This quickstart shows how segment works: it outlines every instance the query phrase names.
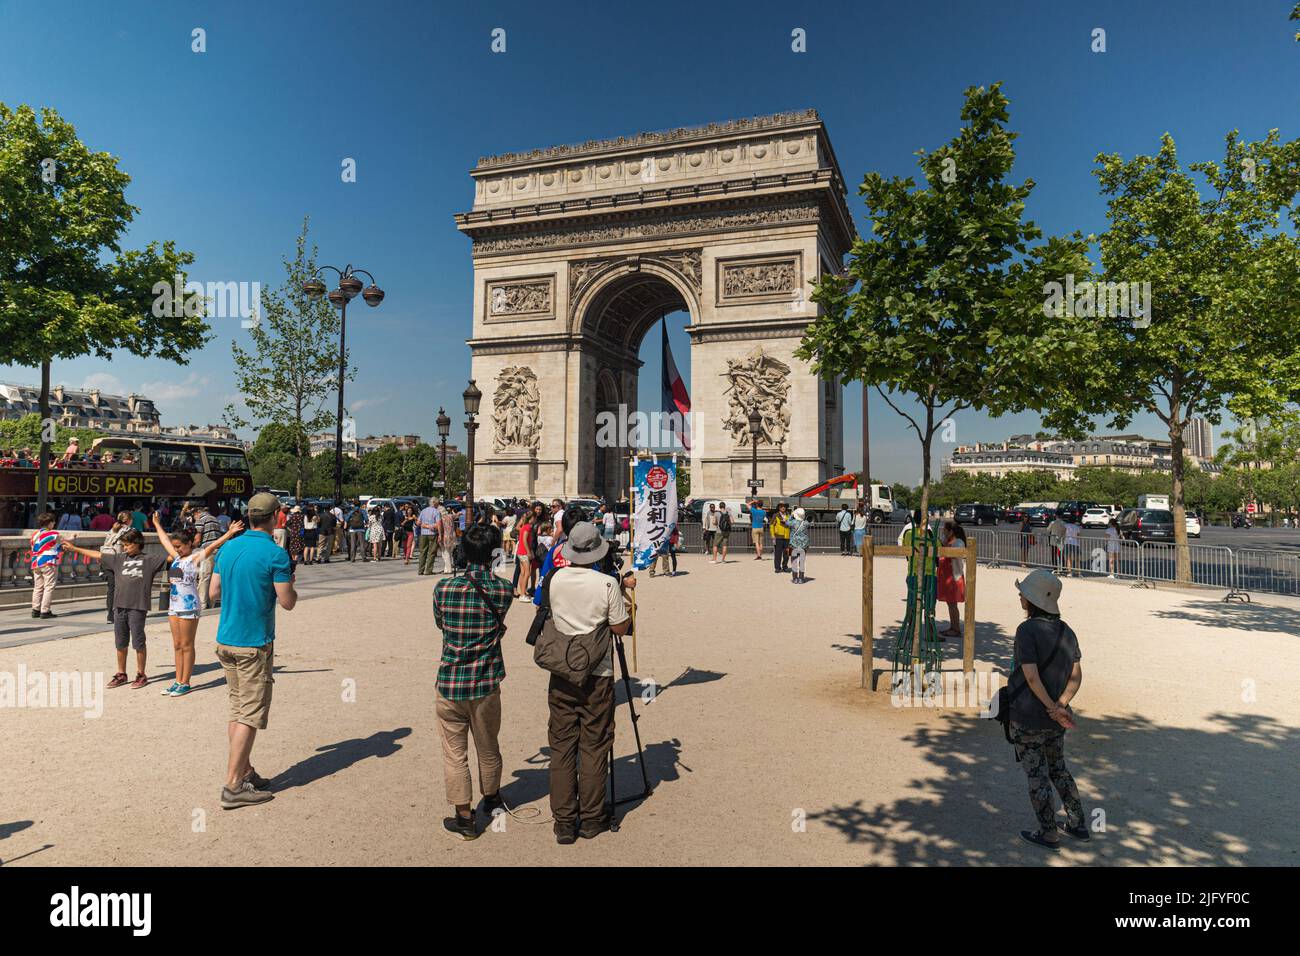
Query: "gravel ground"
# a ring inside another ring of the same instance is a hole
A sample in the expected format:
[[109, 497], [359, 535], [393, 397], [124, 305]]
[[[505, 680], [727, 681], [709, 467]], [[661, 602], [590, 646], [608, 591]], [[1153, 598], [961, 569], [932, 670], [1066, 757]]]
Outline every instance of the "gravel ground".
[[[809, 558], [809, 583], [797, 586], [746, 555], [719, 566], [686, 554], [679, 577], [639, 582], [636, 702], [653, 795], [623, 808], [622, 830], [568, 848], [555, 845], [548, 821], [545, 680], [522, 640], [532, 613], [523, 606], [510, 610], [501, 740], [506, 769], [503, 796], [520, 814], [471, 844], [452, 840], [440, 830], [445, 807], [432, 693], [440, 639], [431, 619], [429, 579], [316, 597], [279, 616], [275, 697], [269, 730], [259, 734], [253, 762], [273, 782], [277, 799], [260, 807], [223, 812], [217, 803], [226, 760], [226, 693], [213, 651], [216, 617], [201, 620], [195, 692], [183, 699], [161, 698], [161, 684], [104, 691], [101, 716], [87, 719], [82, 708], [18, 707], [5, 714], [5, 773], [0, 781], [0, 859], [20, 864], [107, 865], [827, 864], [1295, 865], [1298, 832], [1283, 813], [1299, 783], [1300, 602], [1274, 597], [1245, 606], [1219, 604], [1220, 592], [1134, 589], [1102, 581], [1067, 582], [1062, 611], [1080, 635], [1086, 674], [1066, 752], [1086, 807], [1105, 831], [1050, 858], [1016, 836], [1032, 823], [1024, 777], [996, 723], [978, 720], [970, 707], [898, 707], [887, 693], [860, 690], [860, 561], [826, 554]], [[1017, 571], [979, 568], [977, 671], [1006, 673], [1019, 612], [1013, 585]], [[0, 650], [0, 674], [112, 671], [111, 635], [106, 632]], [[876, 571], [876, 667], [888, 667], [887, 633], [902, 614], [902, 564], [886, 557]], [[639, 783], [626, 706], [619, 705], [617, 759], [620, 791]], [[166, 621], [150, 622], [151, 678], [170, 683], [171, 653]]]

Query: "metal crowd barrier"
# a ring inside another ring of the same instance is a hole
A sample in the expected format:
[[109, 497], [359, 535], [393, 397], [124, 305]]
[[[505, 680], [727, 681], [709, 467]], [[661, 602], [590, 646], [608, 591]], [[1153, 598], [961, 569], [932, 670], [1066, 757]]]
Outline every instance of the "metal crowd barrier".
[[1255, 591], [1291, 595], [1300, 595], [1300, 555], [1277, 551], [1250, 549], [1237, 549], [1234, 553], [1236, 590], [1243, 592]]
[[[964, 528], [966, 535], [977, 542], [979, 563], [993, 567], [1048, 568], [1059, 574], [1124, 580], [1136, 587], [1152, 587], [1157, 583], [1177, 583], [1177, 546], [1170, 542], [1138, 542], [1122, 539], [1112, 543], [1097, 537], [1082, 537], [1077, 551], [1054, 546], [1045, 528], [1034, 528], [1031, 533], [983, 528]], [[1190, 585], [1226, 590], [1225, 600], [1249, 600], [1249, 591], [1300, 596], [1300, 554], [1189, 543]], [[810, 552], [837, 552], [840, 547], [839, 531], [832, 521], [812, 525]], [[700, 524], [681, 525], [680, 552], [700, 552], [703, 548], [703, 533]], [[896, 522], [867, 526], [875, 545], [896, 544], [903, 526]], [[728, 537], [729, 554], [752, 551], [750, 528], [734, 526]], [[763, 544], [765, 555], [771, 555], [771, 529], [764, 531]]]

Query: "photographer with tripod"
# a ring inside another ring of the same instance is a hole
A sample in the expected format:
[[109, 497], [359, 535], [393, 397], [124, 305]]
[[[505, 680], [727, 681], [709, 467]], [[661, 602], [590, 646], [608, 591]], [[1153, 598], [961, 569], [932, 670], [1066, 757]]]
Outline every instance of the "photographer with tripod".
[[[609, 573], [610, 544], [593, 523], [583, 521], [569, 524], [567, 538], [559, 549], [560, 566], [544, 581], [544, 606], [549, 609], [548, 634], [544, 634], [537, 650], [563, 644], [563, 654], [580, 680], [570, 681], [552, 669], [548, 690], [550, 765], [550, 800], [557, 844], [574, 844], [578, 836], [590, 839], [612, 828], [605, 797], [614, 737], [614, 643], [629, 630], [631, 622], [625, 593], [636, 587], [634, 574]], [[599, 659], [575, 662], [585, 647], [601, 648]]]

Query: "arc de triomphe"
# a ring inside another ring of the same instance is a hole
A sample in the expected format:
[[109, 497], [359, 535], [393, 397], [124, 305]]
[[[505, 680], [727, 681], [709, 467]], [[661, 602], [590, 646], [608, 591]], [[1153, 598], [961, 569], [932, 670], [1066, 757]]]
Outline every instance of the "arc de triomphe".
[[476, 495], [540, 497], [619, 494], [629, 450], [597, 440], [599, 412], [636, 411], [640, 342], [662, 316], [682, 309], [690, 314], [691, 493], [732, 497], [744, 494], [752, 470], [747, 417], [752, 406], [760, 409], [759, 470], [766, 494], [788, 494], [844, 468], [841, 383], [819, 379], [792, 354], [817, 307], [808, 298], [812, 281], [824, 270], [838, 270], [855, 235], [841, 174], [823, 123], [812, 110], [483, 158], [471, 172], [476, 193], [472, 210], [455, 216], [458, 228], [471, 238], [474, 273], [472, 375], [484, 395], [475, 462]]

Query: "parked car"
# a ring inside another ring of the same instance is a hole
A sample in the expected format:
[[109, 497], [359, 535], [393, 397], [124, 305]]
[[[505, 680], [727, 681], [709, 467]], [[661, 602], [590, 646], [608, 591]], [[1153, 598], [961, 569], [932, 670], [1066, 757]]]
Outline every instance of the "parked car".
[[1080, 522], [1083, 527], [1107, 527], [1112, 519], [1112, 515], [1109, 509], [1105, 507], [1091, 507], [1084, 512]]
[[1021, 506], [1017, 506], [1006, 509], [1005, 520], [1008, 522], [1017, 524], [1021, 522], [1029, 509]]
[[1038, 506], [1028, 509], [1027, 516], [1032, 526], [1047, 526], [1055, 519], [1056, 513], [1054, 509], [1043, 506]]
[[1188, 537], [1201, 538], [1202, 526], [1199, 516], [1194, 512], [1188, 512], [1185, 516], [1187, 533]]
[[972, 526], [995, 525], [1003, 518], [1001, 509], [991, 504], [971, 503], [958, 505], [954, 512], [955, 519], [961, 524]]
[[1122, 538], [1140, 543], [1151, 541], [1174, 541], [1174, 520], [1172, 511], [1160, 509], [1144, 509], [1134, 508], [1123, 511], [1118, 522], [1118, 529]]
[[599, 499], [591, 498], [572, 498], [565, 502], [566, 508], [574, 506], [581, 508], [590, 520], [596, 515], [601, 503]]
[[1059, 502], [1055, 512], [1062, 518], [1068, 521], [1072, 520], [1076, 523], [1080, 523], [1084, 514], [1090, 509], [1097, 507], [1097, 502], [1073, 500]]

